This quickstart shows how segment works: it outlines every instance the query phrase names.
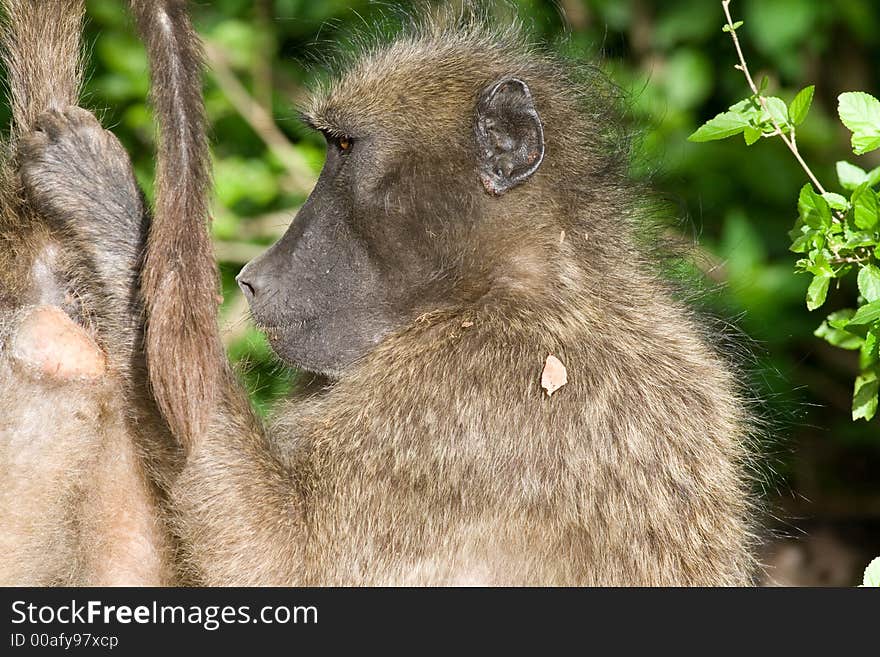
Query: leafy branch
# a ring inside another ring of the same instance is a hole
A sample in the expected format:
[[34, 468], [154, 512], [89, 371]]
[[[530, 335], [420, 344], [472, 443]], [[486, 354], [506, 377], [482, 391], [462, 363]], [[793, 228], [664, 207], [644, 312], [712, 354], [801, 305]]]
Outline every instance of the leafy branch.
[[[744, 23], [734, 20], [730, 11], [731, 0], [721, 0], [726, 22], [721, 30], [730, 34], [739, 60], [735, 67], [742, 72], [752, 94], [707, 122], [689, 137], [689, 141], [700, 142], [722, 139], [742, 133], [748, 147], [763, 138], [779, 137], [793, 155], [809, 179], [798, 195], [798, 219], [789, 235], [792, 241], [790, 250], [803, 256], [796, 263], [796, 271], [813, 275], [805, 296], [808, 309], [815, 310], [825, 303], [831, 282], [855, 273], [859, 292], [856, 308], [832, 312], [815, 331], [815, 335], [842, 349], [860, 350], [860, 373], [855, 382], [853, 398], [853, 418], [870, 419], [876, 414], [880, 389], [880, 266], [880, 200], [875, 189], [880, 182], [880, 167], [867, 171], [847, 161], [837, 162], [836, 169], [840, 186], [849, 196], [826, 190], [800, 153], [795, 130], [807, 119], [815, 91], [812, 85], [800, 90], [789, 104], [777, 97], [764, 95], [768, 85], [767, 77], [757, 86], [748, 68], [737, 33]], [[880, 101], [865, 92], [847, 92], [838, 96], [838, 114], [841, 121], [852, 133], [851, 144], [855, 156], [880, 148]]]
[[743, 25], [742, 20], [734, 24], [729, 7], [731, 0], [723, 0], [721, 4], [728, 23], [722, 29], [730, 34], [740, 62], [734, 66], [743, 73], [749, 86], [774, 128], [773, 133], [761, 133], [765, 137], [779, 136], [783, 142], [794, 156], [821, 195], [827, 192], [799, 153], [796, 141], [795, 126], [800, 124], [806, 117], [810, 107], [815, 89], [814, 86], [808, 86], [799, 93], [792, 102], [790, 129], [788, 136], [774, 114], [769, 108], [767, 99], [760, 92], [751, 75], [740, 45], [736, 32], [738, 28]]

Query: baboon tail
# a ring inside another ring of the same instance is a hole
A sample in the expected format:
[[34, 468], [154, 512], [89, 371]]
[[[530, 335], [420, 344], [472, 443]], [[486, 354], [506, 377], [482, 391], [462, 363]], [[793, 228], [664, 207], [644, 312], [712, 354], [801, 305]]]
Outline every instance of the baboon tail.
[[202, 89], [203, 59], [199, 39], [192, 27], [184, 0], [132, 0], [131, 5], [137, 27], [148, 53], [151, 79], [151, 101], [159, 124], [154, 216], [150, 231], [142, 277], [147, 323], [145, 347], [150, 380], [157, 403], [174, 434], [185, 445], [202, 433], [212, 413], [224, 360], [217, 324], [218, 278], [208, 227], [210, 164]]
[[81, 38], [84, 9], [84, 0], [2, 0], [3, 20], [0, 35], [3, 62], [6, 68], [9, 102], [12, 113], [12, 139], [33, 129], [37, 117], [48, 109], [61, 108], [78, 103], [83, 72]]

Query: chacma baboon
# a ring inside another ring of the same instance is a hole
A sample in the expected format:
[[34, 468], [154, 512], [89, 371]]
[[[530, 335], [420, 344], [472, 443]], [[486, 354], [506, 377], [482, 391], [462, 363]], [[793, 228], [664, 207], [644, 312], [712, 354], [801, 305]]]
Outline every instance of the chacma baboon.
[[206, 584], [673, 584], [724, 585], [748, 583], [751, 571], [748, 490], [744, 469], [748, 420], [731, 371], [709, 345], [694, 316], [675, 297], [640, 244], [625, 157], [609, 129], [615, 109], [598, 75], [583, 79], [564, 63], [527, 47], [520, 29], [489, 29], [481, 17], [456, 20], [427, 19], [388, 45], [371, 47], [331, 84], [318, 90], [303, 112], [306, 122], [327, 136], [327, 160], [315, 188], [281, 241], [241, 271], [238, 281], [276, 353], [291, 365], [320, 375], [320, 382], [281, 408], [271, 426], [264, 429], [231, 371], [211, 356], [217, 341], [212, 276], [200, 271], [209, 248], [203, 213], [158, 215], [152, 225], [144, 271], [149, 373], [157, 401], [186, 454], [170, 493], [185, 566]]
[[[173, 546], [163, 521], [163, 477], [172, 471], [176, 449], [147, 391], [142, 349], [143, 325], [139, 278], [149, 223], [128, 157], [119, 142], [88, 112], [76, 107], [81, 79], [80, 44], [83, 1], [4, 0], [3, 43], [13, 121], [2, 167], [0, 233], [0, 478], [4, 484], [0, 497], [0, 584], [159, 584], [177, 581]], [[154, 72], [153, 98], [163, 129], [158, 165], [157, 216], [203, 211], [208, 180], [201, 103], [198, 45], [180, 1], [152, 2], [131, 2]], [[211, 266], [203, 267], [202, 278], [212, 276]], [[199, 286], [209, 290], [210, 279]]]

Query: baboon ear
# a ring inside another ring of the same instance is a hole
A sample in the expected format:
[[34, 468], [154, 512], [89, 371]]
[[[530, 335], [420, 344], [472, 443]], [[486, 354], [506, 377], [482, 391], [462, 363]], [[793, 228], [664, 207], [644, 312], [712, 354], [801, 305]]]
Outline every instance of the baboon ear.
[[538, 168], [543, 160], [545, 149], [543, 127], [528, 86], [524, 81], [516, 78], [506, 78], [492, 84], [482, 92], [477, 106], [476, 133], [479, 156], [478, 168], [481, 180], [487, 191], [494, 195], [501, 195], [513, 187], [526, 181]]

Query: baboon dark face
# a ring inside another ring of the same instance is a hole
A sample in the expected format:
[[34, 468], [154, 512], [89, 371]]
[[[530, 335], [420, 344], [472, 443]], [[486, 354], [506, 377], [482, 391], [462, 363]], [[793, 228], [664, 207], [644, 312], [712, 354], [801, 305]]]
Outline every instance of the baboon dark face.
[[328, 138], [327, 160], [315, 188], [282, 239], [243, 269], [237, 279], [248, 300], [255, 320], [265, 330], [276, 352], [291, 365], [333, 376], [341, 374], [347, 366], [415, 314], [438, 307], [455, 292], [457, 283], [467, 277], [470, 294], [476, 294], [472, 274], [462, 275], [466, 262], [481, 262], [481, 223], [501, 195], [530, 179], [544, 158], [543, 128], [527, 84], [514, 77], [491, 81], [470, 81], [472, 92], [457, 100], [441, 99], [443, 118], [428, 127], [404, 119], [418, 114], [430, 118], [430, 107], [406, 108], [406, 91], [379, 87], [363, 94], [373, 98], [397, 98], [402, 106], [383, 114], [338, 104], [306, 119]]
[[332, 374], [343, 364], [356, 358], [362, 350], [378, 341], [392, 327], [386, 312], [388, 284], [383, 283], [383, 273], [369, 250], [370, 245], [357, 232], [351, 187], [361, 160], [352, 143], [348, 141], [349, 153], [332, 140], [328, 144], [327, 160], [316, 186], [284, 236], [265, 253], [247, 265], [236, 279], [248, 299], [255, 320], [267, 334], [274, 349], [284, 360], [305, 369]]

